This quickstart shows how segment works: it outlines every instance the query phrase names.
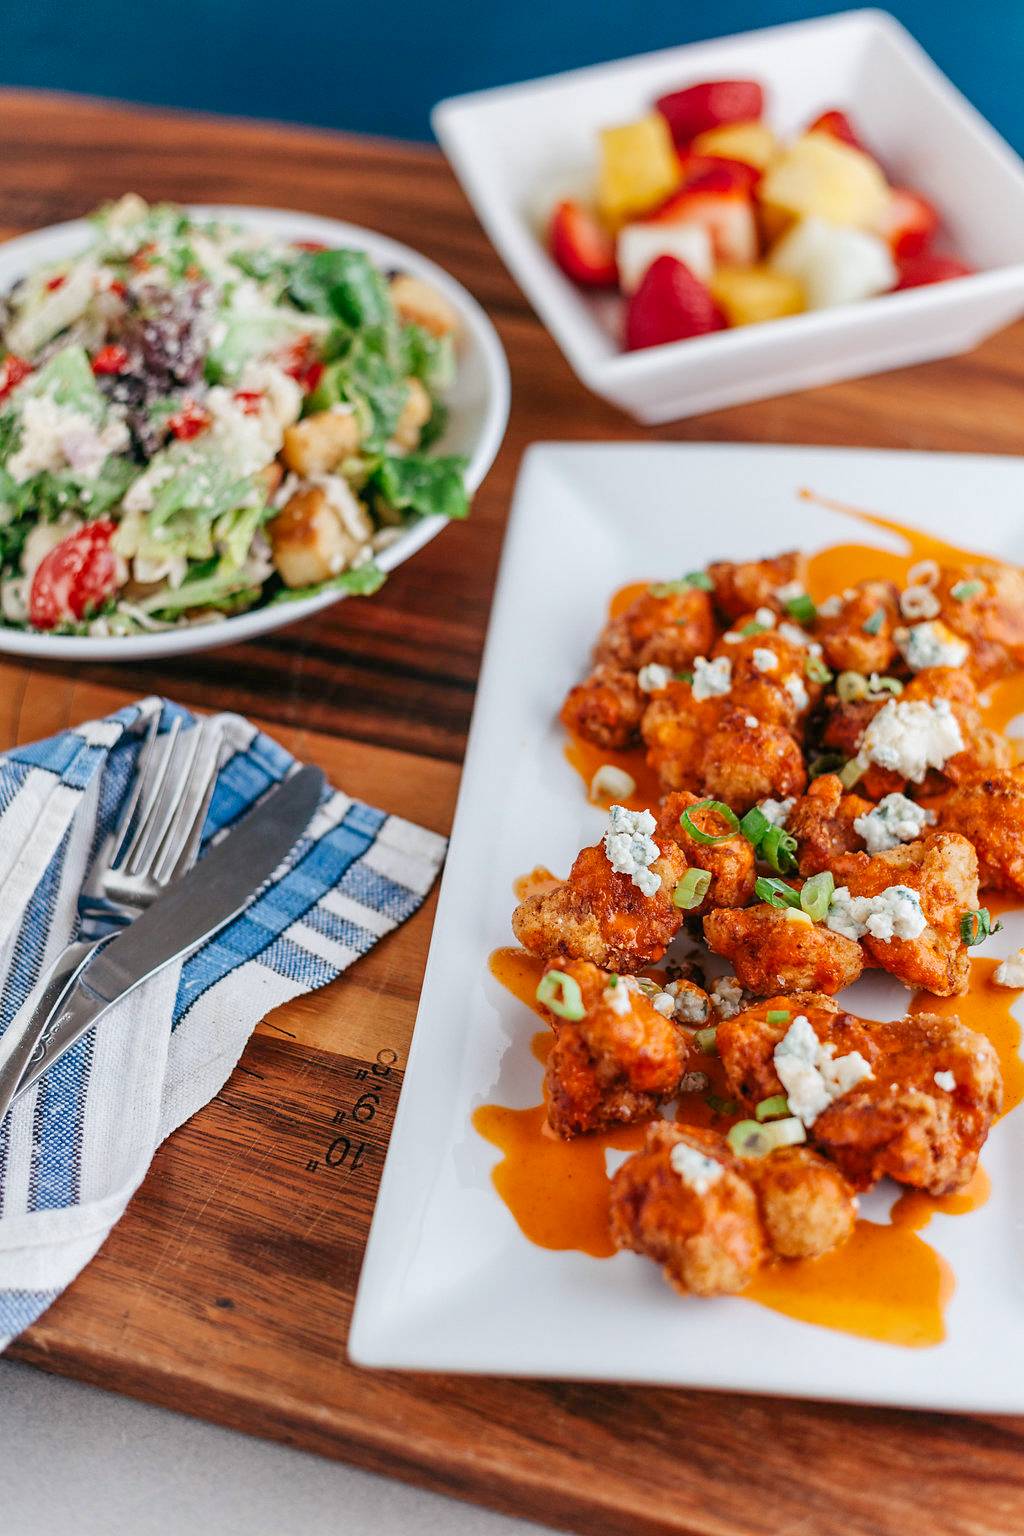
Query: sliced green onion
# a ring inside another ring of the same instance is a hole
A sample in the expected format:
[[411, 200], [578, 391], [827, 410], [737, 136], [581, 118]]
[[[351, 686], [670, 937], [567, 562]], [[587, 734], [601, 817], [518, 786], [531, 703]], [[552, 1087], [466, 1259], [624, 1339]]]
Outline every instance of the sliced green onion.
[[863, 623], [861, 627], [863, 632], [873, 636], [879, 633], [886, 618], [886, 609], [880, 605]]
[[713, 584], [711, 579], [705, 571], [693, 571], [686, 574], [681, 578], [652, 585], [649, 589], [651, 595], [657, 598], [664, 598], [694, 588], [706, 591], [713, 591]]
[[815, 604], [808, 594], [803, 593], [786, 601], [784, 605], [787, 611], [799, 624], [806, 625], [813, 623], [817, 616], [817, 609]]
[[733, 1152], [740, 1157], [762, 1157], [781, 1147], [803, 1143], [806, 1139], [806, 1131], [800, 1120], [795, 1117], [790, 1117], [763, 1124], [755, 1120], [745, 1120], [733, 1125], [727, 1134], [727, 1139]]
[[705, 591], [712, 591], [714, 587], [713, 581], [708, 573], [703, 570], [695, 570], [686, 574], [683, 579], [684, 583], [690, 587]]
[[716, 1054], [716, 1048], [717, 1025], [696, 1031], [693, 1038], [699, 1050], [707, 1054]]
[[844, 788], [849, 791], [860, 781], [866, 770], [857, 757], [848, 761], [840, 771], [838, 776]]
[[774, 1120], [788, 1116], [790, 1112], [788, 1100], [785, 1094], [777, 1094], [766, 1098], [759, 1102], [755, 1109], [756, 1121], [761, 1122]]
[[805, 882], [800, 893], [799, 903], [803, 911], [815, 922], [823, 920], [827, 914], [835, 887], [834, 877], [830, 871], [824, 871], [813, 876]]
[[673, 904], [678, 908], [685, 910], [692, 910], [700, 905], [706, 895], [711, 883], [711, 875], [708, 871], [691, 867], [677, 883], [673, 893]]
[[791, 1019], [791, 1014], [790, 1010], [783, 1009], [779, 1010], [769, 1010], [766, 1014], [766, 1022], [771, 1023], [780, 1023], [787, 1022]]
[[842, 703], [856, 702], [865, 698], [869, 692], [867, 679], [860, 673], [855, 671], [843, 671], [837, 676], [835, 692]]
[[720, 1115], [730, 1115], [735, 1113], [737, 1108], [736, 1101], [722, 1097], [712, 1092], [705, 1094], [705, 1101], [714, 1113]]
[[800, 908], [801, 903], [800, 893], [781, 880], [767, 877], [758, 877], [755, 882], [755, 893], [760, 900], [778, 909], [793, 908]]
[[815, 683], [826, 684], [832, 681], [834, 674], [819, 656], [808, 656], [805, 661], [805, 672], [808, 678]]
[[680, 671], [673, 674], [673, 680], [691, 684], [693, 681], [693, 671]]
[[[703, 844], [716, 844], [730, 840], [740, 832], [740, 823], [738, 818], [728, 805], [720, 801], [710, 798], [696, 803], [684, 810], [680, 817], [680, 823], [684, 830], [697, 842]], [[693, 812], [708, 809], [719, 815], [729, 828], [728, 832], [718, 835], [707, 833], [696, 826], [691, 819]]]
[[956, 583], [950, 590], [951, 597], [959, 602], [964, 602], [977, 595], [984, 590], [984, 583], [979, 580], [963, 580]]
[[557, 1016], [572, 1021], [579, 1021], [584, 1017], [586, 1012], [579, 983], [571, 976], [559, 970], [550, 970], [543, 975], [536, 989], [536, 999]]
[[739, 824], [741, 833], [756, 851], [760, 846], [766, 833], [773, 824], [756, 805], [748, 811], [741, 819]]
[[777, 872], [781, 874], [791, 872], [797, 868], [797, 840], [782, 827], [771, 825], [765, 835], [760, 848], [761, 857]]
[[749, 621], [738, 632], [741, 637], [747, 638], [769, 632], [769, 627], [760, 623], [756, 619]]
[[868, 697], [875, 697], [884, 694], [889, 694], [893, 696], [898, 696], [904, 691], [904, 683], [896, 678], [888, 676], [880, 676], [876, 673], [872, 673], [868, 683]]
[[815, 757], [808, 766], [808, 777], [812, 779], [834, 772], [843, 766], [845, 761], [843, 755], [837, 752], [826, 752]]
[[637, 786], [634, 778], [624, 770], [613, 764], [606, 763], [599, 766], [592, 778], [590, 786], [590, 797], [592, 801], [598, 801], [604, 798], [613, 800], [624, 801], [634, 794]]
[[997, 922], [993, 927], [989, 909], [985, 907], [978, 909], [972, 909], [963, 914], [961, 921], [961, 938], [966, 947], [971, 947], [984, 941], [992, 934], [1001, 930], [1003, 923]]

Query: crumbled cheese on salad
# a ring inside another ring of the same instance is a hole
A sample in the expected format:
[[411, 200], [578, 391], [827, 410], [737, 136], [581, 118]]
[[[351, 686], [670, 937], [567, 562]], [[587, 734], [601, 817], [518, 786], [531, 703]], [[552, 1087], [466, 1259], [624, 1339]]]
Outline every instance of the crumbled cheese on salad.
[[1024, 989], [1024, 948], [1020, 948], [1012, 955], [1004, 959], [996, 968], [993, 974], [993, 980], [1000, 986], [1016, 989]]
[[610, 825], [604, 836], [604, 845], [607, 859], [614, 871], [628, 876], [644, 895], [651, 897], [661, 888], [661, 877], [648, 867], [659, 859], [661, 851], [652, 836], [657, 827], [656, 819], [649, 810], [633, 811], [621, 805], [611, 805], [610, 810]]
[[672, 1149], [669, 1156], [669, 1162], [672, 1169], [686, 1186], [699, 1196], [705, 1195], [711, 1187], [721, 1179], [724, 1169], [717, 1161], [685, 1142], [678, 1142]]
[[108, 456], [128, 448], [129, 432], [123, 420], [114, 418], [101, 428], [88, 416], [44, 394], [24, 399], [20, 411], [21, 433], [19, 448], [7, 459], [6, 470], [18, 485], [43, 472], [55, 473], [70, 469], [80, 480], [95, 480]]
[[732, 683], [732, 665], [729, 657], [720, 657], [711, 661], [700, 655], [693, 663], [693, 680], [692, 689], [694, 701], [699, 702], [716, 697], [721, 697], [730, 694]]
[[823, 1111], [859, 1083], [873, 1078], [872, 1067], [860, 1052], [855, 1051], [836, 1058], [834, 1042], [822, 1043], [805, 1015], [798, 1015], [775, 1047], [773, 1057], [776, 1072], [787, 1096], [790, 1111], [806, 1126], [811, 1127]]
[[865, 842], [868, 854], [873, 855], [890, 850], [904, 843], [913, 841], [920, 837], [925, 827], [936, 823], [935, 813], [915, 803], [901, 793], [889, 793], [870, 810], [854, 819], [854, 830]]
[[939, 1088], [948, 1093], [952, 1093], [955, 1089], [956, 1085], [956, 1081], [954, 1073], [950, 1070], [945, 1070], [941, 1071], [936, 1071], [933, 1076], [933, 1081]]
[[894, 939], [911, 940], [918, 938], [928, 925], [918, 893], [905, 885], [892, 885], [877, 895], [869, 897], [854, 897], [846, 886], [835, 889], [826, 919], [827, 926], [833, 931], [854, 940], [869, 936], [887, 944]]
[[672, 672], [668, 667], [655, 663], [650, 663], [639, 669], [637, 680], [640, 690], [645, 693], [652, 693], [664, 690], [672, 679]]
[[752, 661], [755, 668], [764, 673], [771, 672], [778, 669], [778, 658], [775, 652], [767, 647], [755, 647], [752, 653]]
[[969, 655], [969, 646], [940, 622], [919, 623], [907, 630], [899, 630], [895, 637], [901, 653], [910, 669], [915, 672], [934, 667], [960, 667]]
[[895, 772], [915, 783], [922, 783], [929, 769], [941, 770], [950, 758], [965, 748], [959, 724], [947, 699], [937, 698], [929, 702], [890, 699], [869, 723], [861, 742], [857, 760], [863, 768], [872, 763]]

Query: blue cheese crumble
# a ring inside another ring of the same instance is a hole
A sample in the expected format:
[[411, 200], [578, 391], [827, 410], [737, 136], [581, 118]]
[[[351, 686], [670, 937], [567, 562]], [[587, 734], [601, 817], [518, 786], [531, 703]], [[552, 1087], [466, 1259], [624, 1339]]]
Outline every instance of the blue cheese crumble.
[[661, 851], [652, 836], [657, 826], [655, 816], [648, 810], [634, 811], [616, 803], [610, 807], [610, 825], [603, 838], [607, 858], [613, 870], [628, 876], [645, 896], [652, 897], [661, 887], [661, 877], [649, 868], [660, 856]]
[[670, 1151], [669, 1162], [672, 1169], [686, 1186], [699, 1196], [705, 1195], [711, 1187], [721, 1179], [724, 1170], [721, 1164], [686, 1142], [678, 1142]]
[[711, 661], [701, 656], [694, 660], [692, 692], [694, 700], [698, 702], [713, 698], [726, 696], [731, 692], [732, 680], [732, 670], [731, 659], [723, 656]]
[[859, 1051], [836, 1058], [834, 1043], [822, 1044], [805, 1014], [798, 1015], [775, 1047], [773, 1057], [776, 1072], [786, 1093], [790, 1111], [806, 1126], [812, 1126], [820, 1114], [835, 1101], [861, 1082], [873, 1078], [871, 1066]]
[[936, 667], [960, 667], [969, 655], [969, 646], [946, 626], [939, 622], [918, 623], [909, 629], [897, 631], [895, 638], [908, 667], [915, 672]]
[[887, 943], [894, 939], [911, 940], [918, 938], [928, 926], [918, 893], [905, 885], [892, 885], [874, 897], [854, 897], [846, 886], [836, 889], [825, 921], [829, 929], [855, 941], [868, 936]]
[[904, 843], [911, 842], [920, 837], [925, 827], [936, 822], [936, 814], [915, 803], [901, 793], [889, 793], [868, 812], [854, 819], [854, 830], [864, 840], [868, 854], [873, 855], [890, 850]]
[[937, 698], [930, 702], [890, 700], [870, 722], [865, 731], [857, 757], [858, 764], [864, 769], [872, 763], [895, 772], [915, 783], [922, 783], [929, 769], [941, 770], [949, 758], [965, 748], [959, 724], [947, 699]]
[[672, 674], [669, 668], [657, 663], [649, 663], [640, 669], [637, 676], [638, 685], [641, 691], [649, 694], [665, 690], [672, 678]]

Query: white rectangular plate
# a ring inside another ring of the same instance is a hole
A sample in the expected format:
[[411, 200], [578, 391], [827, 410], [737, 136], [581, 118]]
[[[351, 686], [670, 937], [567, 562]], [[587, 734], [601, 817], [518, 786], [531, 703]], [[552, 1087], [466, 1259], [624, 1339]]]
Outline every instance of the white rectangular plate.
[[[654, 1265], [631, 1254], [604, 1260], [536, 1248], [523, 1237], [490, 1182], [498, 1153], [472, 1129], [471, 1114], [482, 1103], [528, 1106], [539, 1101], [541, 1069], [529, 1050], [538, 1021], [489, 975], [489, 952], [509, 942], [514, 879], [540, 862], [564, 874], [580, 846], [596, 841], [605, 823], [564, 758], [557, 712], [565, 690], [582, 673], [612, 592], [626, 582], [676, 574], [717, 557], [746, 558], [794, 547], [810, 550], [839, 541], [900, 546], [894, 536], [797, 496], [801, 488], [935, 532], [958, 543], [1024, 562], [1024, 461], [976, 456], [726, 445], [538, 446], [531, 449], [520, 477], [505, 546], [451, 845], [411, 1054], [358, 1294], [349, 1350], [357, 1364], [382, 1367], [634, 1381], [973, 1411], [1024, 1411], [1024, 1209], [1014, 1173], [1024, 1164], [1024, 1112], [998, 1124], [983, 1155], [995, 1189], [986, 1207], [966, 1217], [934, 1216], [926, 1238], [950, 1261], [958, 1279], [943, 1345], [907, 1350], [792, 1321], [741, 1299], [685, 1300], [668, 1289]], [[1006, 954], [1024, 941], [1024, 921], [1015, 916], [984, 952]], [[889, 1015], [902, 1013], [907, 994], [890, 982]]]

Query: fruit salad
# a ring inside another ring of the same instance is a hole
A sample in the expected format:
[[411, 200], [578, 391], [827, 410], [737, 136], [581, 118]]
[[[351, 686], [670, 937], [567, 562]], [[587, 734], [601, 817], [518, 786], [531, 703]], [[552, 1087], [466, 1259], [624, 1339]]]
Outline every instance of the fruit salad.
[[937, 208], [918, 191], [893, 184], [845, 111], [825, 110], [792, 142], [782, 142], [765, 118], [764, 88], [754, 80], [716, 80], [696, 84], [660, 97], [645, 117], [600, 131], [598, 176], [592, 200], [562, 199], [551, 214], [548, 235], [551, 254], [565, 273], [584, 289], [618, 289], [624, 299], [623, 342], [633, 350], [842, 304], [970, 274], [970, 266], [934, 248], [941, 222]]
[[465, 460], [434, 452], [446, 420], [444, 398], [455, 376], [458, 321], [448, 298], [414, 275], [381, 273], [363, 251], [293, 242], [128, 196], [94, 214], [83, 251], [30, 272], [0, 299], [0, 625], [105, 638], [218, 620], [245, 610], [325, 592], [373, 593], [385, 579], [375, 557], [409, 525], [428, 515], [466, 516]]

